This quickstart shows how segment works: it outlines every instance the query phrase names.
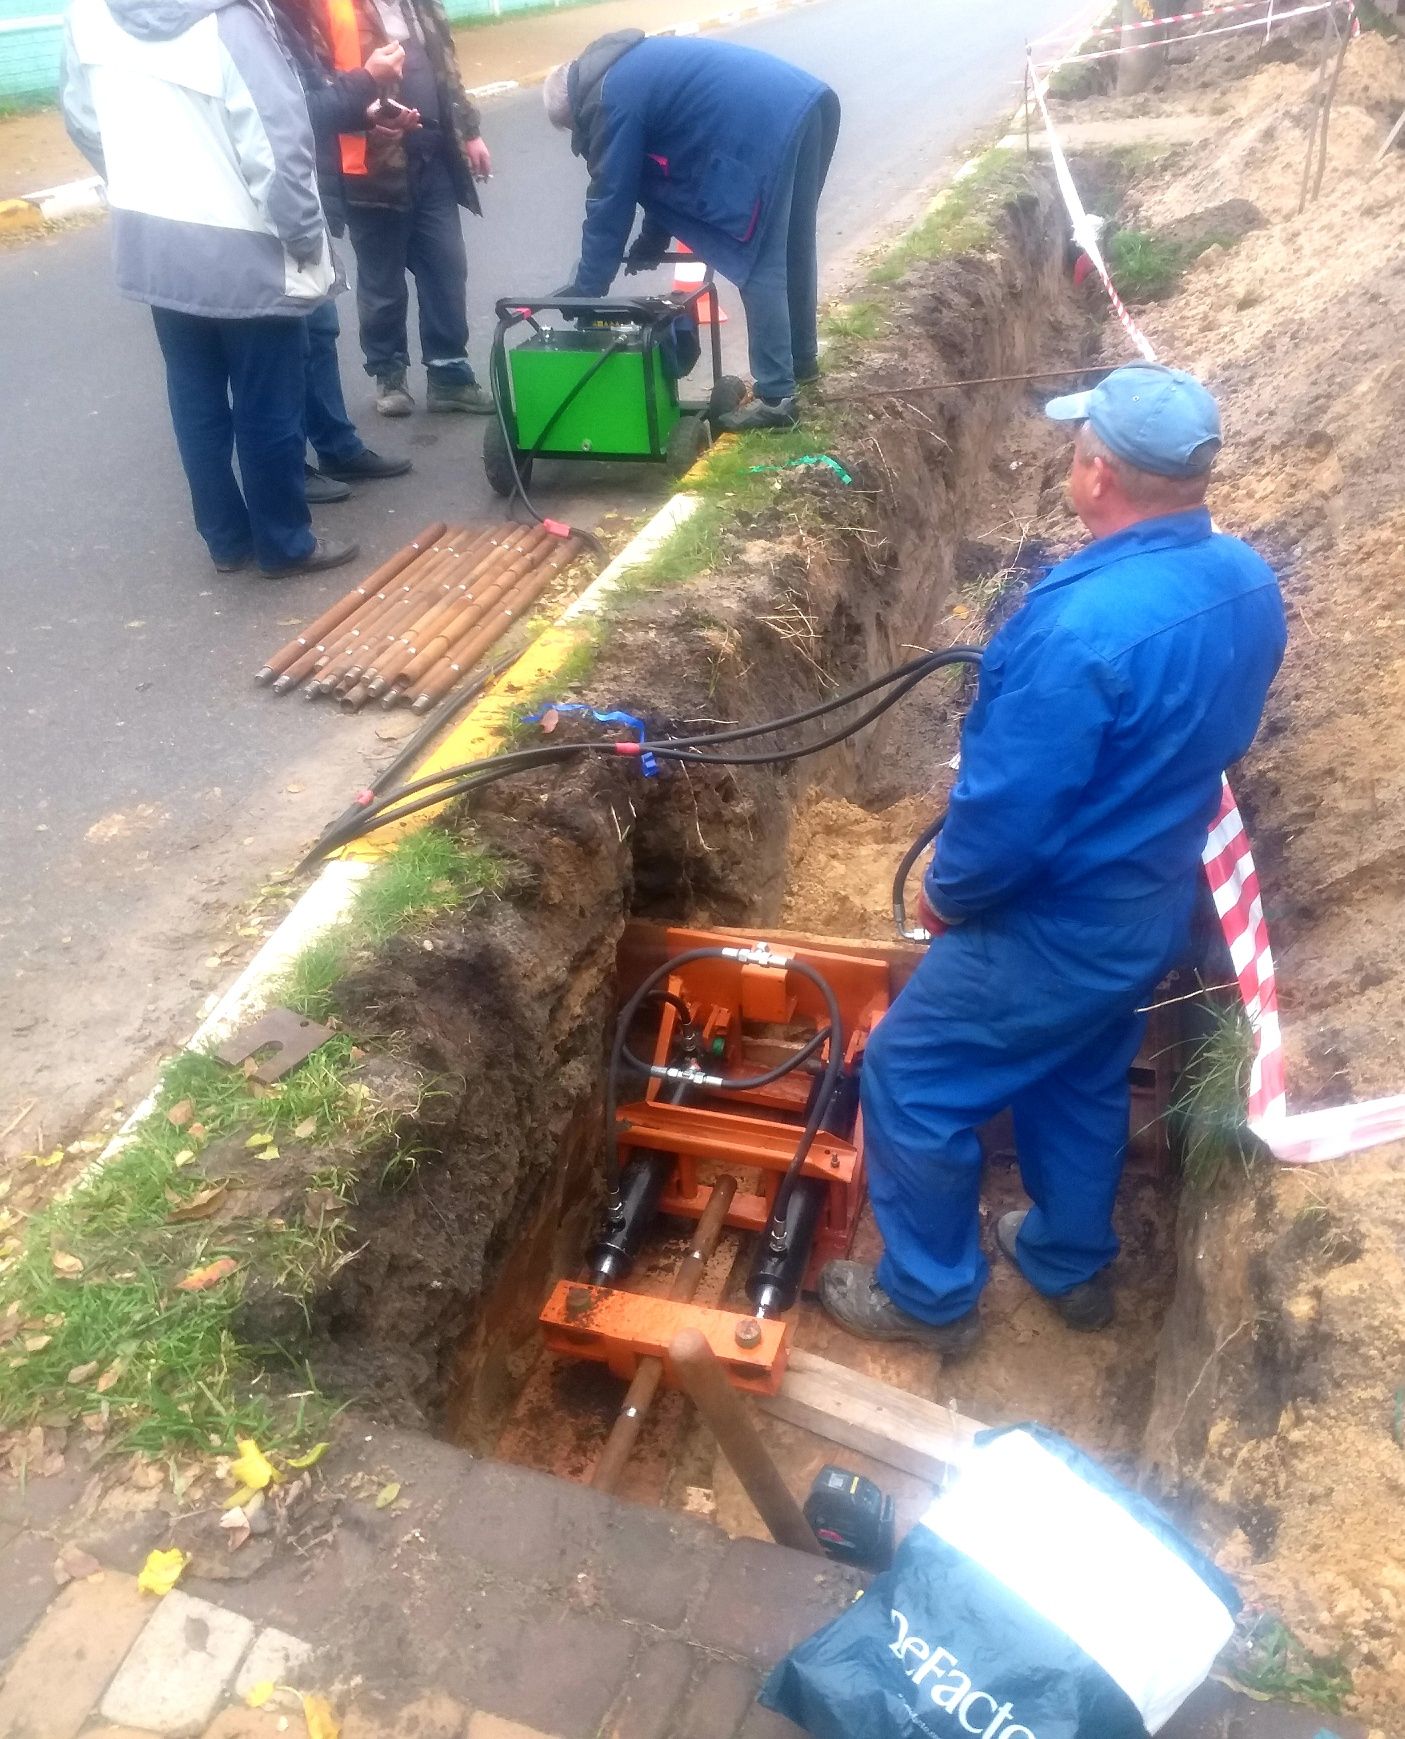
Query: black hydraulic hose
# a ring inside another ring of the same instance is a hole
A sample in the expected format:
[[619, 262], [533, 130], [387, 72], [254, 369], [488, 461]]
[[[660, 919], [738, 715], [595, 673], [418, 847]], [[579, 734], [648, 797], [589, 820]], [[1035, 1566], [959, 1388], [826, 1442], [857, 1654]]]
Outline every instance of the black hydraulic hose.
[[896, 871], [892, 888], [892, 906], [895, 927], [899, 936], [912, 940], [918, 940], [908, 923], [906, 907], [906, 887], [911, 871], [924, 851], [936, 840], [946, 820], [946, 813], [944, 810], [932, 824], [919, 835], [901, 860]]
[[[697, 765], [783, 765], [827, 749], [864, 728], [935, 671], [954, 664], [980, 665], [981, 649], [960, 645], [916, 658], [853, 689], [791, 715], [753, 725], [687, 737], [650, 739], [642, 743], [610, 741], [541, 745], [446, 768], [397, 788], [361, 812], [339, 833], [326, 836], [304, 862], [309, 863], [392, 820], [401, 820], [424, 809], [455, 800], [511, 774], [590, 754], [643, 755]], [[773, 749], [749, 754], [713, 755], [704, 752], [710, 747], [769, 735], [835, 712], [883, 688], [890, 690], [863, 713], [817, 741], [790, 749]], [[422, 791], [429, 794], [412, 802]]]
[[[842, 1017], [832, 986], [804, 962], [786, 958], [784, 967], [805, 977], [819, 989], [825, 1001], [829, 1024], [780, 1067], [755, 1078], [741, 1079], [708, 1086], [711, 1091], [742, 1090], [769, 1083], [798, 1068], [828, 1039], [829, 1051], [825, 1071], [814, 1098], [812, 1111], [779, 1189], [769, 1224], [771, 1236], [783, 1221], [793, 1183], [810, 1150], [842, 1069], [844, 1047]], [[695, 962], [707, 959], [734, 959], [745, 950], [738, 946], [710, 946], [689, 950], [663, 963], [637, 988], [621, 1011], [608, 1065], [605, 1088], [605, 1163], [608, 1218], [617, 1225], [623, 1207], [617, 1129], [619, 1076], [626, 1061], [642, 1072], [651, 1073], [654, 1066], [643, 1062], [628, 1050], [628, 1035], [638, 1011], [668, 976]]]
[[[724, 1092], [752, 1091], [768, 1086], [801, 1068], [823, 1045], [830, 1035], [828, 1028], [822, 1028], [803, 1046], [774, 1068], [759, 1075], [748, 1077], [710, 1076], [707, 1085], [709, 1091]], [[621, 1054], [623, 1063], [642, 1072], [652, 1074], [657, 1066], [638, 1057], [625, 1042]]]

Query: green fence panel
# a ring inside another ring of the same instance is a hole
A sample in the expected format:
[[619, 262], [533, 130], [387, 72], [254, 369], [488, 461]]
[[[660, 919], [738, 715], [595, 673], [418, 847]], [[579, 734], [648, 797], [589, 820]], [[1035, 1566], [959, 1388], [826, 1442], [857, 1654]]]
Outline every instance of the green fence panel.
[[52, 100], [57, 89], [61, 44], [61, 14], [45, 7], [42, 0], [0, 0], [0, 110], [25, 108]]

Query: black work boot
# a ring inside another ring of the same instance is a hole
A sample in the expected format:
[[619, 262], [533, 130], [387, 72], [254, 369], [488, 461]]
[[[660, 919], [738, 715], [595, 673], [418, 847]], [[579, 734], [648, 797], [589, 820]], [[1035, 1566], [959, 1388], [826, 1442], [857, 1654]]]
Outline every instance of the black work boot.
[[340, 503], [350, 497], [351, 491], [345, 482], [336, 480], [328, 473], [306, 466], [306, 498], [309, 506]]
[[320, 467], [320, 475], [345, 483], [393, 478], [408, 474], [412, 468], [412, 462], [407, 458], [393, 459], [383, 456], [364, 446], [360, 452], [350, 458], [330, 464], [323, 463]]
[[[1114, 1305], [1110, 1280], [1105, 1271], [1061, 1294], [1046, 1298], [1068, 1327], [1081, 1332], [1097, 1332], [1109, 1326], [1114, 1318]], [[1017, 1239], [1028, 1210], [1007, 1212], [998, 1219], [995, 1232], [997, 1247], [1018, 1269]]]
[[914, 1317], [901, 1310], [878, 1284], [873, 1266], [845, 1260], [830, 1260], [821, 1271], [818, 1288], [819, 1301], [828, 1315], [841, 1326], [859, 1338], [886, 1341], [912, 1341], [931, 1347], [949, 1360], [963, 1357], [974, 1351], [980, 1337], [980, 1322], [975, 1308], [950, 1323], [935, 1325]]
[[291, 577], [302, 574], [319, 572], [340, 566], [353, 560], [359, 553], [359, 544], [354, 541], [339, 543], [318, 537], [308, 555], [298, 560], [273, 568], [265, 568], [260, 571], [267, 577], [274, 578]]

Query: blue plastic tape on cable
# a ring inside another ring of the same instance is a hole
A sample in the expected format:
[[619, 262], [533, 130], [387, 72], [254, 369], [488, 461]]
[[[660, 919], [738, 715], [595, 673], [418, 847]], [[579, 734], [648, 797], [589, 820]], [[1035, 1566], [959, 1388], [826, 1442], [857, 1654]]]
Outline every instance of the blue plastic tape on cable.
[[1037, 1427], [1023, 1426], [982, 1434], [954, 1485], [938, 1497], [901, 1545], [892, 1565], [851, 1608], [781, 1661], [762, 1688], [760, 1701], [819, 1739], [963, 1739], [1146, 1739], [1160, 1730], [1207, 1675], [1231, 1635], [1240, 1602], [1232, 1584], [1154, 1509], [1062, 1439]]

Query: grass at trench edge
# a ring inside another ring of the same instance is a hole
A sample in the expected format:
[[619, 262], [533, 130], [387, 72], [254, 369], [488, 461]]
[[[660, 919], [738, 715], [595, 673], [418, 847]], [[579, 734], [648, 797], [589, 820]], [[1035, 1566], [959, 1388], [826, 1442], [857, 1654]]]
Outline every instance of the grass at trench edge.
[[[342, 1031], [270, 1089], [207, 1056], [185, 1051], [167, 1065], [153, 1110], [114, 1157], [68, 1193], [32, 1214], [0, 1248], [0, 1427], [77, 1426], [122, 1449], [228, 1451], [240, 1435], [273, 1445], [301, 1440], [319, 1400], [293, 1349], [245, 1346], [238, 1332], [239, 1313], [250, 1284], [303, 1301], [342, 1254], [341, 1216], [335, 1209], [318, 1211], [312, 1221], [173, 1219], [215, 1185], [199, 1168], [199, 1154], [215, 1142], [244, 1137], [249, 1161], [241, 1181], [257, 1187], [260, 1167], [286, 1138], [326, 1145], [337, 1158], [383, 1152], [382, 1188], [413, 1169], [414, 1156], [401, 1152], [394, 1123], [357, 1079], [352, 1035]], [[332, 1014], [330, 986], [364, 949], [501, 887], [502, 867], [485, 853], [440, 831], [426, 830], [404, 840], [360, 887], [350, 917], [296, 962], [275, 994], [323, 1018]], [[348, 1196], [355, 1168], [330, 1163], [307, 1180], [323, 1195]], [[206, 1291], [180, 1291], [181, 1279], [226, 1257], [239, 1267]], [[266, 1374], [279, 1365], [297, 1394], [280, 1400]]]

